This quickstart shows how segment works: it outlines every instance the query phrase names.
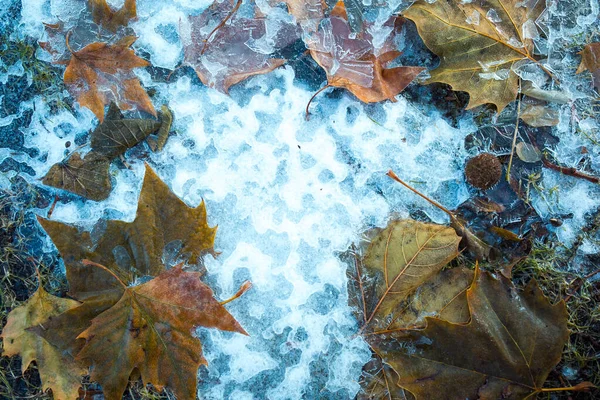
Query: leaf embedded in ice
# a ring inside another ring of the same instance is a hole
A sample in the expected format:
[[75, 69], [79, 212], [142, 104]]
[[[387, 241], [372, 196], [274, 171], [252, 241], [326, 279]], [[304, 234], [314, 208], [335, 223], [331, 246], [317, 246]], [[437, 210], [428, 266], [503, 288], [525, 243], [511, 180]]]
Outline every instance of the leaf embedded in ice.
[[193, 327], [202, 326], [246, 334], [243, 328], [213, 296], [212, 290], [200, 281], [200, 273], [183, 271], [182, 266], [176, 266], [145, 283], [134, 287], [124, 287], [122, 297], [115, 305], [93, 319], [90, 327], [80, 334], [79, 338], [86, 339], [86, 344], [76, 357], [91, 368], [91, 379], [101, 383], [106, 400], [121, 399], [133, 371], [137, 369], [144, 383], [152, 383], [159, 391], [168, 386], [179, 399], [196, 399], [197, 369], [207, 361], [202, 357], [201, 341], [193, 335]]
[[395, 17], [386, 22], [391, 31], [383, 44], [378, 48], [374, 47], [372, 35], [365, 30], [355, 37], [350, 28], [346, 11], [343, 2], [338, 2], [327, 19], [322, 20], [319, 32], [307, 43], [312, 57], [327, 73], [328, 85], [347, 89], [360, 100], [369, 103], [387, 100], [395, 101], [395, 96], [408, 86], [424, 68], [418, 67], [403, 67], [387, 68], [388, 64], [400, 55], [394, 45], [394, 36], [399, 33], [401, 22]]
[[[563, 347], [568, 339], [567, 314], [564, 301], [552, 306], [534, 281], [530, 282], [521, 294], [505, 277], [495, 278], [477, 268], [473, 284], [466, 292], [471, 318], [468, 324], [457, 324], [435, 318], [427, 318], [427, 325], [425, 329], [391, 333], [388, 342], [380, 342], [375, 350], [398, 374], [398, 385], [410, 391], [418, 399], [436, 398], [441, 391], [451, 394], [452, 398], [481, 398], [492, 399], [507, 398], [522, 399], [540, 391], [549, 373], [560, 360]], [[397, 345], [400, 340], [402, 347]]]
[[[298, 37], [295, 27], [290, 24], [281, 24], [272, 29], [267, 29], [268, 20], [264, 18], [250, 18], [238, 17], [237, 13], [229, 17], [232, 10], [235, 6], [232, 1], [227, 0], [220, 2], [215, 2], [200, 15], [189, 17], [190, 29], [189, 36], [184, 38], [184, 63], [194, 68], [201, 81], [206, 85], [227, 94], [230, 87], [252, 76], [267, 73], [284, 64], [285, 59], [275, 58], [272, 54], [276, 48], [280, 48], [294, 41]], [[226, 20], [225, 25], [219, 25]], [[218, 28], [214, 33], [212, 28]]]
[[111, 160], [100, 154], [93, 152], [89, 152], [82, 159], [80, 153], [73, 153], [65, 160], [53, 165], [41, 181], [46, 185], [66, 190], [92, 200], [99, 201], [106, 199], [109, 195], [112, 187], [109, 175], [109, 168]]
[[76, 362], [72, 356], [63, 352], [29, 329], [33, 327], [37, 327], [48, 320], [79, 305], [78, 301], [56, 297], [46, 292], [41, 285], [37, 291], [23, 304], [11, 311], [8, 315], [6, 324], [0, 336], [3, 340], [3, 356], [21, 355], [22, 359], [22, 371], [25, 372], [31, 363], [35, 360], [44, 391], [51, 388], [55, 400], [72, 400], [79, 397], [78, 390], [81, 385], [81, 377], [87, 373], [87, 369]]
[[580, 73], [587, 70], [591, 72], [594, 86], [600, 91], [600, 43], [590, 43], [584, 47], [584, 49], [578, 54], [581, 54], [582, 58], [581, 62], [576, 72]]
[[522, 105], [522, 107], [519, 118], [528, 125], [533, 127], [556, 126], [560, 122], [559, 117], [559, 112], [556, 110], [551, 108], [547, 105], [536, 103], [527, 103]]
[[137, 40], [134, 36], [127, 36], [112, 44], [97, 42], [88, 45], [78, 51], [71, 51], [71, 58], [64, 75], [64, 82], [71, 94], [76, 97], [81, 105], [90, 109], [102, 123], [104, 116], [104, 107], [114, 101], [122, 109], [136, 108], [156, 116], [156, 112], [148, 95], [133, 72], [133, 69], [149, 66], [148, 62], [136, 56], [130, 46]]
[[88, 6], [92, 14], [93, 21], [97, 24], [102, 26], [110, 31], [115, 32], [121, 26], [126, 26], [130, 20], [136, 18], [136, 0], [126, 0], [121, 8], [115, 11], [107, 4], [106, 0], [88, 0]]
[[389, 331], [419, 325], [423, 315], [430, 315], [443, 309], [469, 285], [469, 272], [453, 272], [444, 274], [446, 279], [440, 279], [436, 277], [449, 261], [458, 256], [458, 245], [461, 239], [452, 228], [440, 225], [430, 224], [409, 220], [392, 221], [372, 240], [361, 262], [362, 272], [357, 277], [362, 283], [362, 301], [364, 305], [365, 332]]
[[[39, 222], [50, 236], [63, 258], [69, 283], [69, 294], [84, 304], [54, 319], [48, 329], [41, 333], [52, 343], [59, 345], [64, 342], [74, 343], [76, 335], [89, 324], [89, 320], [116, 303], [122, 294], [122, 289], [113, 274], [126, 284], [130, 284], [141, 278], [148, 276], [156, 276], [166, 270], [162, 260], [164, 247], [171, 242], [178, 241], [182, 244], [181, 253], [188, 256], [191, 263], [197, 263], [202, 255], [207, 253], [214, 254], [213, 246], [216, 229], [208, 226], [204, 202], [194, 208], [189, 207], [174, 194], [170, 190], [159, 178], [150, 167], [146, 166], [146, 174], [138, 203], [137, 215], [133, 222], [113, 221], [98, 224], [92, 232], [81, 231], [75, 226], [55, 221], [38, 218]], [[102, 269], [88, 266], [81, 263], [84, 258], [106, 266], [110, 273]], [[60, 332], [52, 328], [69, 327], [70, 332]], [[71, 342], [67, 341], [65, 336], [71, 337]]]
[[[471, 97], [467, 109], [488, 103], [494, 104], [500, 112], [517, 97], [518, 90], [518, 77], [511, 69], [516, 62], [526, 59], [535, 61], [533, 54], [533, 39], [531, 35], [531, 21], [535, 21], [544, 10], [545, 2], [536, 0], [510, 0], [506, 1], [490, 0], [463, 2], [452, 0], [439, 0], [434, 2], [418, 0], [402, 14], [416, 23], [418, 31], [428, 48], [441, 58], [440, 66], [431, 71], [431, 76], [427, 82], [443, 82], [451, 85], [454, 90], [467, 91]], [[476, 22], [468, 16], [479, 15]]]

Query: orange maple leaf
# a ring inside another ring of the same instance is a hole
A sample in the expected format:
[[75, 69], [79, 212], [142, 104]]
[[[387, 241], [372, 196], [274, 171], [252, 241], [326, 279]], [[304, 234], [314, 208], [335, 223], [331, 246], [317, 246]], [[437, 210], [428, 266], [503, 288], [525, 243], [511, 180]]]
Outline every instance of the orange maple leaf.
[[[136, 108], [149, 113], [156, 117], [156, 112], [149, 97], [132, 70], [136, 68], [150, 66], [149, 62], [135, 55], [130, 46], [137, 40], [135, 36], [127, 36], [112, 44], [97, 42], [88, 45], [78, 51], [70, 50], [72, 55], [64, 75], [64, 81], [68, 89], [81, 105], [90, 109], [102, 123], [104, 116], [104, 106], [113, 101], [122, 109]], [[67, 48], [69, 46], [67, 34]]]
[[391, 68], [385, 67], [402, 53], [394, 49], [393, 38], [399, 27], [401, 21], [394, 17], [387, 22], [394, 25], [394, 29], [381, 48], [377, 49], [373, 44], [371, 35], [367, 32], [361, 32], [357, 37], [353, 37], [349, 25], [344, 3], [340, 0], [331, 12], [330, 16], [316, 36], [316, 40], [309, 43], [310, 54], [320, 66], [326, 71], [328, 79], [328, 86], [344, 88], [350, 91], [360, 100], [366, 103], [371, 103], [386, 100], [395, 101], [395, 96], [408, 86], [424, 68], [420, 67], [406, 66]]

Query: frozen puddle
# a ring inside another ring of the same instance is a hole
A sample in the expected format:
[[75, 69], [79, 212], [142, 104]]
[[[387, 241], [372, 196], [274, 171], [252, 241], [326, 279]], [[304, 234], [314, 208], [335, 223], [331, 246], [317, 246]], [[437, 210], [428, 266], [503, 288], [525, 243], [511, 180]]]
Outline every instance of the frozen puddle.
[[[467, 116], [453, 129], [433, 107], [412, 104], [400, 95], [397, 102], [365, 106], [345, 92], [338, 96], [320, 95], [312, 107], [311, 120], [305, 121], [304, 108], [314, 92], [296, 79], [290, 65], [268, 74], [254, 77], [234, 87], [229, 97], [206, 87], [185, 75], [164, 83], [155, 83], [143, 69], [137, 72], [145, 87], [155, 89], [154, 104], [168, 103], [175, 117], [172, 135], [162, 153], [149, 153], [147, 160], [176, 194], [192, 206], [206, 200], [210, 225], [219, 225], [215, 249], [221, 253], [217, 259], [207, 258], [208, 280], [220, 300], [233, 295], [244, 280], [251, 280], [253, 289], [227, 307], [250, 335], [246, 337], [216, 330], [198, 329], [209, 368], [200, 368], [200, 397], [210, 399], [247, 399], [354, 398], [363, 366], [372, 354], [363, 339], [354, 336], [358, 326], [347, 303], [346, 265], [339, 256], [369, 228], [385, 225], [391, 216], [407, 217], [419, 209], [435, 222], [447, 223], [445, 215], [384, 176], [389, 169], [452, 210], [470, 196], [463, 175], [464, 161], [473, 155], [464, 150], [464, 138], [477, 129]], [[26, 146], [40, 149], [46, 157], [13, 156], [34, 168], [36, 180], [64, 156], [65, 143], [95, 125], [93, 114], [88, 109], [52, 114], [41, 98], [36, 99], [32, 123], [26, 130]], [[201, 10], [210, 3], [184, 0], [138, 1], [139, 20], [133, 26], [140, 37], [136, 48], [150, 55], [150, 62], [162, 68], [174, 68], [181, 59], [181, 45], [177, 38], [157, 34], [159, 25], [174, 27], [189, 12]], [[133, 220], [144, 169], [140, 158], [128, 157], [132, 170], [111, 167], [115, 185], [110, 198], [103, 202], [81, 201], [57, 205], [51, 218], [90, 226], [102, 217]], [[22, 30], [34, 37], [42, 32], [41, 22], [51, 16], [66, 17], [77, 1], [26, 0]], [[597, 206], [597, 191], [584, 182], [572, 182], [547, 171], [545, 179], [551, 184], [571, 184], [570, 193], [582, 201], [575, 218], [562, 228], [565, 240], [572, 239], [586, 212]], [[539, 210], [550, 216], [541, 199], [536, 200]], [[562, 206], [568, 210], [571, 196], [567, 194]], [[0, 160], [8, 155], [7, 149], [0, 149]], [[559, 151], [571, 148], [567, 141]], [[165, 30], [176, 36], [176, 30]]]

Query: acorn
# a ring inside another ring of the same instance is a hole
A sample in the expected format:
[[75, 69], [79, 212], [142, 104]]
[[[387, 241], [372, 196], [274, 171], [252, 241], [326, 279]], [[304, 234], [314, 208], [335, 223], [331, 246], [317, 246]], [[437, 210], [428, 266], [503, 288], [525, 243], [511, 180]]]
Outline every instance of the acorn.
[[488, 153], [482, 153], [468, 160], [465, 169], [466, 179], [474, 187], [485, 190], [490, 188], [496, 184], [500, 180], [502, 173], [502, 165], [499, 159], [495, 155]]

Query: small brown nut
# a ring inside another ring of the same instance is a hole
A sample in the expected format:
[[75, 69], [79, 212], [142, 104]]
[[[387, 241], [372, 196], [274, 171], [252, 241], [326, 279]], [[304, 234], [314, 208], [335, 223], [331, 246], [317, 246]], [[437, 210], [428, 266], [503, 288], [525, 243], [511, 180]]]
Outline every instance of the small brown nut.
[[474, 187], [485, 190], [493, 186], [500, 180], [502, 173], [502, 165], [499, 160], [495, 155], [488, 153], [481, 153], [468, 161], [465, 168], [466, 177], [468, 182]]

